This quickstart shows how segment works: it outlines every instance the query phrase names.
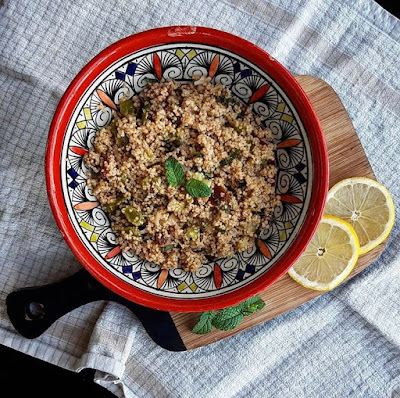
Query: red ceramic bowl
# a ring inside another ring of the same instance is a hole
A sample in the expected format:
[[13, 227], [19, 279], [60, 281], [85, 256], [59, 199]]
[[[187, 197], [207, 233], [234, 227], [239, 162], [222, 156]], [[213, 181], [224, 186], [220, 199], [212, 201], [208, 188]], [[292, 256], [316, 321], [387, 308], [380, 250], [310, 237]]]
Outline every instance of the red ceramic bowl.
[[[322, 215], [328, 187], [328, 160], [326, 146], [320, 124], [307, 96], [292, 75], [274, 58], [250, 42], [227, 33], [204, 27], [176, 26], [151, 30], [130, 36], [106, 48], [84, 67], [68, 88], [57, 107], [50, 129], [46, 157], [46, 177], [49, 200], [57, 223], [70, 248], [85, 268], [104, 285], [116, 293], [135, 302], [152, 308], [170, 311], [191, 312], [215, 309], [233, 305], [264, 290], [286, 272], [303, 251], [313, 235]], [[86, 185], [86, 168], [81, 159], [91, 145], [96, 131], [110, 122], [122, 96], [138, 94], [151, 78], [159, 80], [170, 78], [182, 81], [190, 80], [194, 74], [209, 75], [213, 82], [228, 86], [233, 94], [260, 116], [263, 124], [271, 129], [277, 147], [276, 160], [278, 168], [276, 188], [282, 199], [282, 205], [276, 209], [273, 223], [260, 236], [261, 244], [230, 259], [221, 259], [202, 266], [195, 274], [180, 270], [160, 270], [158, 266], [136, 257], [133, 253], [123, 253], [117, 245], [107, 217]]]

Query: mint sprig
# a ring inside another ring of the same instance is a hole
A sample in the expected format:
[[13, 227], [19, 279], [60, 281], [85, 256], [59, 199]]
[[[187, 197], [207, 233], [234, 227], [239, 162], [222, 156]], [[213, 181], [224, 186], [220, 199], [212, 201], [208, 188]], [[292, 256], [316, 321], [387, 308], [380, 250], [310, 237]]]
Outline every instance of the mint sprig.
[[212, 192], [210, 188], [203, 182], [199, 180], [191, 178], [186, 183], [186, 187], [185, 185], [186, 190], [192, 197], [197, 198], [202, 198], [210, 196]]
[[184, 183], [185, 179], [185, 174], [182, 166], [178, 161], [178, 160], [171, 156], [165, 162], [165, 170], [166, 178], [168, 182], [171, 186], [175, 187]]
[[[177, 159], [171, 156], [165, 161], [165, 173], [167, 181], [171, 186], [176, 187], [185, 183], [185, 174], [184, 170], [182, 166]], [[192, 178], [187, 180], [185, 186], [186, 191], [194, 198], [203, 198], [207, 197], [211, 195], [212, 191], [208, 185], [205, 182]]]
[[234, 329], [238, 326], [245, 316], [251, 315], [265, 307], [265, 302], [257, 295], [235, 306], [226, 308], [219, 311], [208, 311], [201, 314], [199, 321], [192, 330], [193, 333], [198, 334], [206, 334], [212, 331], [213, 327], [225, 331]]

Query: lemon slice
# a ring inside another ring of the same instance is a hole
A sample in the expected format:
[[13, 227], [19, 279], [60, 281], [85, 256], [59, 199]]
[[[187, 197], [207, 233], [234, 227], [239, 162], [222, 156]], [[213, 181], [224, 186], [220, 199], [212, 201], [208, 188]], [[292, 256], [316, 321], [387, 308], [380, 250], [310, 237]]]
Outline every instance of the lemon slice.
[[335, 216], [323, 216], [315, 234], [305, 250], [288, 273], [294, 280], [303, 286], [310, 289], [322, 291], [327, 291], [336, 287], [347, 277], [354, 267], [358, 259], [360, 248], [358, 238], [356, 233], [350, 224], [336, 217]]
[[360, 254], [363, 254], [371, 250], [385, 240], [389, 234], [393, 226], [395, 217], [395, 211], [393, 201], [389, 192], [383, 185], [371, 179], [362, 177], [356, 177], [343, 180], [335, 185], [329, 190], [325, 210], [325, 214], [334, 215], [348, 222], [352, 225], [356, 232], [360, 242]]

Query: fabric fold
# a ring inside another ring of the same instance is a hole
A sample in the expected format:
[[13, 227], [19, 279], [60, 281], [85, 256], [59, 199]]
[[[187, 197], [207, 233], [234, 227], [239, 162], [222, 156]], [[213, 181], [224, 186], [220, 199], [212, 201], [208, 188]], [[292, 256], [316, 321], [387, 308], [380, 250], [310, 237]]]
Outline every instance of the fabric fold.
[[132, 345], [138, 328], [139, 321], [133, 313], [115, 302], [109, 302], [105, 306], [94, 327], [86, 350], [76, 365], [76, 371], [80, 371], [85, 368], [91, 368], [103, 373], [98, 375], [99, 380], [116, 382], [121, 379], [125, 369], [125, 363], [132, 349]]

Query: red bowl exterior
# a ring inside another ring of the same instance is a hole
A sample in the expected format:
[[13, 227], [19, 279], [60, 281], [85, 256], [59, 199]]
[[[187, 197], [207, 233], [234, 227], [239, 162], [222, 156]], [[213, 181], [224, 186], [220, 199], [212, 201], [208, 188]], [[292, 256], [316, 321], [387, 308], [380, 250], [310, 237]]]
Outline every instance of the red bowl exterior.
[[[50, 129], [46, 152], [45, 168], [48, 197], [57, 224], [64, 238], [76, 257], [91, 274], [112, 291], [132, 301], [155, 309], [178, 312], [194, 312], [203, 311], [231, 306], [261, 292], [283, 275], [284, 275], [304, 250], [314, 234], [323, 213], [328, 187], [329, 178], [327, 149], [322, 129], [316, 114], [304, 91], [288, 70], [267, 53], [253, 44], [241, 38], [228, 33], [209, 28], [188, 26], [175, 26], [150, 30], [130, 36], [113, 44], [101, 52], [84, 67], [69, 86], [57, 107]], [[115, 276], [94, 259], [80, 240], [71, 224], [62, 194], [60, 171], [60, 163], [63, 140], [68, 123], [77, 102], [85, 90], [98, 75], [110, 65], [122, 57], [131, 53], [151, 46], [182, 41], [212, 45], [229, 50], [247, 59], [271, 75], [288, 96], [299, 114], [308, 135], [313, 156], [314, 172], [311, 201], [307, 215], [302, 227], [290, 248], [269, 271], [237, 290], [212, 297], [199, 299], [180, 299], [160, 297], [136, 288]]]

